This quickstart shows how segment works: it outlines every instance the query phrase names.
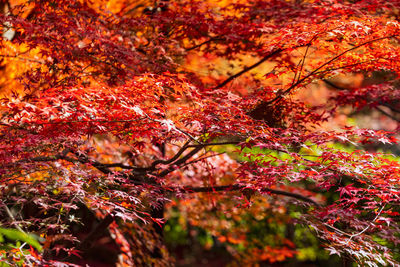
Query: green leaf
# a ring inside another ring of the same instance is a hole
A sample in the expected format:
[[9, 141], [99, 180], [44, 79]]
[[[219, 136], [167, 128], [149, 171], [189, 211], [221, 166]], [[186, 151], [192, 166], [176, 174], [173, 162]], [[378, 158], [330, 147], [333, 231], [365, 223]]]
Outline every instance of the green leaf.
[[5, 237], [9, 240], [25, 242], [36, 249], [40, 252], [42, 251], [42, 247], [38, 241], [37, 240], [36, 236], [32, 234], [27, 234], [18, 230], [14, 229], [10, 229], [2, 228], [0, 226], [0, 235], [1, 237], [0, 242], [4, 242], [4, 237]]

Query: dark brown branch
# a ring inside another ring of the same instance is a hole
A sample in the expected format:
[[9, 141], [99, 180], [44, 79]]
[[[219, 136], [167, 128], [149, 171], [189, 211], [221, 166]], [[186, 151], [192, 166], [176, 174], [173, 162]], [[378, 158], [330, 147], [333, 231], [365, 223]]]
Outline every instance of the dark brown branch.
[[199, 158], [186, 163], [181, 166], [184, 167], [185, 167], [185, 166], [193, 164], [206, 159], [209, 158], [216, 157], [216, 156], [224, 154], [226, 152], [220, 152], [222, 153], [218, 153], [206, 156], [203, 155]]
[[203, 149], [203, 146], [198, 146], [200, 147], [197, 147], [192, 150], [187, 154], [178, 160], [173, 163], [176, 165], [178, 165], [184, 163], [193, 156], [197, 153], [202, 149]]
[[[100, 163], [96, 161], [95, 160], [96, 165], [97, 163], [99, 167], [100, 166], [107, 168], [112, 168], [116, 167], [124, 169], [132, 169], [134, 170], [138, 168], [128, 165], [127, 165], [120, 163], [112, 163], [108, 164]], [[92, 165], [94, 165], [93, 163]]]
[[173, 157], [168, 160], [155, 160], [151, 165], [149, 168], [149, 169], [153, 169], [159, 164], [169, 164], [173, 162], [179, 158], [190, 146], [187, 145], [191, 142], [190, 141], [189, 139], [180, 149]]
[[[177, 192], [196, 193], [203, 193], [210, 192], [208, 193], [224, 191], [227, 192], [235, 191], [244, 190], [244, 189], [249, 190], [249, 188], [244, 187], [246, 186], [236, 185], [226, 185], [226, 186], [204, 187], [188, 187], [176, 188], [172, 188], [172, 190]], [[321, 206], [320, 204], [309, 198], [305, 196], [295, 193], [285, 191], [281, 190], [267, 188], [263, 188], [262, 187], [261, 192], [285, 196], [297, 199], [312, 204], [316, 206]], [[251, 189], [250, 190], [254, 191], [256, 191]]]
[[62, 152], [62, 153], [54, 155], [55, 156], [38, 156], [38, 157], [22, 159], [15, 162], [9, 163], [4, 165], [13, 165], [22, 163], [41, 162], [49, 162], [56, 161], [62, 159], [72, 162], [77, 162], [78, 160], [71, 158], [67, 157], [66, 155], [68, 154], [69, 150], [67, 149]]
[[[48, 157], [38, 157], [24, 161], [32, 162], [33, 161], [53, 161], [61, 159], [74, 162], [78, 161], [85, 164], [89, 163], [103, 173], [108, 174], [113, 172], [107, 168], [111, 167], [118, 167], [122, 166], [131, 168], [131, 167], [119, 163], [109, 164], [104, 164], [91, 160], [85, 155], [74, 152], [78, 157], [78, 159], [73, 159], [65, 156], [71, 151], [67, 149], [60, 154]], [[168, 189], [176, 192], [183, 191], [188, 193], [207, 192], [230, 191], [236, 191], [245, 189], [248, 190], [245, 186], [237, 185], [232, 185], [230, 186], [200, 187], [182, 187], [170, 188]], [[183, 164], [197, 153], [204, 148], [204, 145], [196, 145], [192, 150], [180, 159], [175, 161], [188, 147], [187, 142], [176, 155], [167, 162], [175, 164], [173, 165], [178, 165]], [[302, 195], [275, 189], [263, 188], [261, 192], [292, 197], [312, 204], [316, 206], [320, 206], [318, 203], [311, 199]], [[114, 220], [111, 215], [107, 215], [100, 224], [95, 229], [107, 227]], [[153, 185], [161, 188], [161, 186], [155, 183], [143, 181], [132, 181], [137, 184], [146, 185]], [[162, 177], [173, 171], [175, 167], [172, 166], [162, 172], [157, 176]], [[226, 144], [226, 142], [219, 143], [210, 143], [205, 145], [217, 145]], [[81, 243], [80, 248], [84, 247], [88, 241]], [[94, 233], [90, 233], [88, 237], [96, 234]], [[230, 145], [233, 142], [229, 142]]]
[[399, 119], [392, 115], [380, 108], [380, 107], [377, 106], [374, 108], [386, 116], [393, 120], [397, 122], [400, 122], [400, 119]]
[[305, 63], [308, 52], [311, 45], [311, 41], [307, 46], [306, 49], [303, 59], [301, 61], [301, 67], [299, 71], [299, 75], [297, 81], [299, 81], [301, 77], [301, 74], [303, 70]]
[[[174, 165], [179, 165], [184, 163], [197, 153], [202, 149], [205, 148], [202, 146], [198, 146], [200, 147], [196, 147], [184, 156], [178, 160], [174, 162]], [[163, 171], [157, 176], [162, 177], [163, 177], [173, 171], [175, 170], [174, 166], [170, 166], [170, 167]]]
[[222, 40], [224, 39], [219, 36], [215, 36], [217, 37], [213, 37], [203, 42], [188, 48], [185, 48], [186, 51], [190, 51], [198, 48], [204, 45], [212, 42], [213, 41]]
[[9, 128], [10, 130], [14, 130], [14, 129], [18, 130], [22, 130], [27, 132], [33, 135], [38, 135], [38, 133], [30, 129], [25, 128], [22, 126], [18, 125], [14, 125], [8, 124], [4, 122], [0, 122], [0, 126], [4, 126]]
[[[74, 152], [66, 148], [62, 153], [51, 156], [40, 156], [32, 158], [23, 159], [6, 165], [12, 165], [24, 163], [41, 162], [51, 162], [60, 160], [64, 160], [73, 163], [79, 162], [83, 164], [89, 164], [103, 173], [108, 174], [112, 173], [111, 168], [119, 168], [136, 171], [143, 173], [150, 171], [155, 170], [156, 165], [161, 164], [170, 164], [175, 162], [176, 166], [177, 165], [184, 163], [190, 158], [203, 148], [207, 146], [222, 145], [232, 144], [236, 144], [241, 143], [233, 141], [231, 142], [220, 142], [203, 144], [189, 145], [190, 141], [189, 139], [176, 154], [171, 158], [167, 160], [158, 160], [154, 161], [150, 167], [136, 167], [128, 165], [121, 163], [102, 163], [98, 161], [91, 159], [86, 155], [80, 154], [78, 152]], [[180, 159], [178, 158], [189, 148], [195, 148], [190, 152], [186, 155]], [[67, 154], [71, 152], [77, 156], [76, 158], [67, 157]]]
[[[144, 168], [131, 166], [130, 165], [126, 165], [122, 163], [112, 163], [106, 164], [108, 163], [102, 163], [98, 161], [91, 159], [86, 155], [80, 154], [77, 152], [72, 152], [79, 158], [77, 159], [71, 159], [75, 162], [77, 161], [83, 164], [89, 164], [100, 171], [101, 172], [105, 174], [110, 174], [113, 172], [109, 168], [119, 167], [119, 168], [132, 170], [137, 172], [144, 173], [150, 169], [147, 167]], [[70, 158], [65, 157], [61, 158], [68, 161], [71, 161]]]
[[221, 88], [226, 85], [233, 80], [237, 78], [247, 72], [257, 67], [269, 59], [275, 56], [281, 52], [285, 50], [282, 49], [276, 49], [269, 54], [265, 56], [260, 60], [254, 64], [244, 68], [243, 70], [231, 76], [221, 83], [214, 87], [214, 89], [217, 89]]
[[385, 60], [387, 58], [377, 58], [373, 59], [361, 61], [356, 62], [351, 64], [343, 65], [337, 67], [327, 68], [326, 69], [315, 72], [314, 75], [319, 75], [325, 73], [327, 73], [338, 70], [350, 69], [352, 67], [358, 66], [362, 64], [368, 63], [377, 62], [381, 60]]
[[22, 57], [18, 55], [8, 55], [0, 54], [0, 57], [7, 58], [5, 57], [9, 58], [13, 58], [17, 60], [24, 61], [28, 61], [37, 63], [41, 64], [45, 64], [45, 62], [40, 60], [30, 58]]
[[400, 109], [397, 108], [392, 106], [391, 104], [383, 102], [379, 102], [379, 104], [388, 108], [393, 112], [398, 113], [400, 113]]
[[[118, 167], [124, 169], [128, 169], [141, 171], [143, 168], [134, 167], [132, 166], [126, 165], [122, 163], [113, 163], [107, 164], [99, 162], [95, 160], [89, 159], [87, 155], [83, 155], [72, 151], [66, 148], [62, 153], [51, 156], [40, 156], [32, 158], [23, 159], [6, 165], [13, 165], [22, 163], [43, 162], [51, 162], [60, 160], [64, 160], [73, 163], [79, 162], [85, 164], [90, 164], [94, 167], [100, 171], [105, 174], [109, 174], [113, 172], [108, 169]], [[76, 158], [72, 158], [66, 156], [70, 151], [78, 157]]]
[[338, 90], [347, 90], [349, 89], [340, 86], [328, 80], [324, 79], [322, 81], [331, 87]]
[[188, 145], [188, 147], [201, 147], [199, 146], [204, 147], [209, 146], [226, 145], [235, 145], [241, 143], [241, 141], [229, 141], [225, 142], [221, 142], [207, 143], [206, 143], [198, 145]]

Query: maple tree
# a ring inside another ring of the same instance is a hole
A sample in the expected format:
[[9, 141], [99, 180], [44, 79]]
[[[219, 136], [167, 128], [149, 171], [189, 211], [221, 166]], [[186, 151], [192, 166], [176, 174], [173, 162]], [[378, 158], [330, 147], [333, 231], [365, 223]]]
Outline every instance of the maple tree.
[[[0, 203], [1, 215], [0, 242], [12, 241], [1, 248], [0, 259], [10, 264], [17, 262], [34, 265], [89, 264], [88, 255], [97, 249], [106, 250], [112, 262], [127, 266], [152, 264], [169, 265], [171, 260], [161, 238], [165, 206], [176, 206], [187, 213], [190, 223], [210, 230], [220, 242], [245, 245], [247, 250], [241, 254], [231, 245], [230, 252], [241, 262], [282, 261], [297, 254], [292, 240], [282, 237], [276, 239], [274, 244], [251, 244], [255, 240], [246, 236], [253, 218], [246, 219], [247, 227], [238, 224], [249, 213], [264, 219], [271, 213], [280, 224], [302, 224], [316, 235], [330, 253], [350, 257], [360, 265], [397, 265], [392, 248], [400, 243], [398, 219], [400, 164], [396, 158], [378, 151], [379, 145], [397, 144], [394, 133], [380, 129], [361, 129], [333, 121], [345, 110], [375, 109], [397, 123], [400, 111], [398, 85], [400, 45], [399, 1], [364, 0], [358, 1], [332, 1], [237, 0], [216, 2], [191, 0], [149, 1], [81, 1], [75, 0], [33, 1], [3, 1], [0, 20], [3, 33], [0, 50], [2, 68], [0, 82], [3, 95], [0, 108]], [[310, 90], [328, 92], [322, 101], [317, 102], [304, 96]], [[362, 82], [347, 85], [341, 81], [359, 75]], [[219, 215], [209, 220], [210, 210], [218, 210]], [[288, 210], [296, 210], [296, 216], [288, 216]], [[367, 78], [379, 74], [379, 79]]]

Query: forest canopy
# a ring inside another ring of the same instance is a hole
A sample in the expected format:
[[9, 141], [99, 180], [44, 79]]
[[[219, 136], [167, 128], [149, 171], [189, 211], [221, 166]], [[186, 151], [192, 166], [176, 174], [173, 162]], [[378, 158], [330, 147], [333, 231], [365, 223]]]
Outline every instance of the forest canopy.
[[[14, 266], [163, 266], [198, 263], [209, 254], [216, 253], [219, 265], [246, 266], [279, 262], [299, 262], [333, 255], [362, 266], [398, 265], [400, 260], [399, 243], [400, 166], [397, 134], [400, 120], [399, 76], [400, 72], [400, 1], [362, 0], [358, 1], [332, 0], [153, 0], [60, 0], [0, 1], [0, 21], [2, 36], [0, 45], [0, 262]], [[187, 250], [195, 244], [203, 251]]]

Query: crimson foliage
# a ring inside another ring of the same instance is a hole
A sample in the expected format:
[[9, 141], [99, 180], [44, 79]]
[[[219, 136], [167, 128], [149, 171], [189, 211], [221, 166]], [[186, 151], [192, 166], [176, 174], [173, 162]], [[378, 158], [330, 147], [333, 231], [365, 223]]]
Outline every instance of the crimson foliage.
[[[371, 144], [393, 144], [397, 141], [391, 132], [353, 127], [328, 127], [326, 122], [334, 119], [343, 106], [352, 106], [355, 111], [367, 107], [384, 113], [396, 122], [399, 111], [398, 76], [400, 72], [399, 21], [400, 1], [363, 0], [359, 1], [323, 0], [307, 1], [264, 0], [223, 2], [188, 0], [174, 0], [152, 3], [132, 1], [80, 1], [76, 0], [46, 1], [41, 0], [18, 5], [11, 1], [3, 3], [1, 55], [5, 80], [1, 80], [4, 94], [0, 108], [0, 189], [1, 226], [36, 235], [43, 248], [33, 241], [2, 250], [2, 260], [12, 262], [20, 259], [31, 265], [80, 264], [89, 262], [78, 258], [89, 254], [93, 247], [102, 245], [114, 253], [112, 260], [128, 266], [149, 264], [168, 265], [170, 260], [159, 236], [164, 221], [162, 213], [165, 203], [176, 198], [195, 199], [202, 195], [214, 199], [215, 195], [231, 197], [230, 201], [242, 208], [250, 205], [253, 197], [278, 198], [280, 206], [295, 204], [300, 215], [295, 221], [310, 227], [332, 254], [347, 255], [359, 263], [374, 266], [378, 264], [397, 265], [389, 248], [400, 242], [398, 219], [400, 165], [394, 158], [374, 151]], [[348, 87], [335, 83], [340, 78], [384, 72], [384, 77], [371, 83]], [[331, 89], [331, 98], [317, 105], [301, 96], [316, 87], [320, 90]], [[324, 192], [333, 192], [335, 200], [325, 200]], [[348, 146], [348, 150], [338, 148], [337, 143]], [[235, 152], [223, 154], [234, 146]]]

